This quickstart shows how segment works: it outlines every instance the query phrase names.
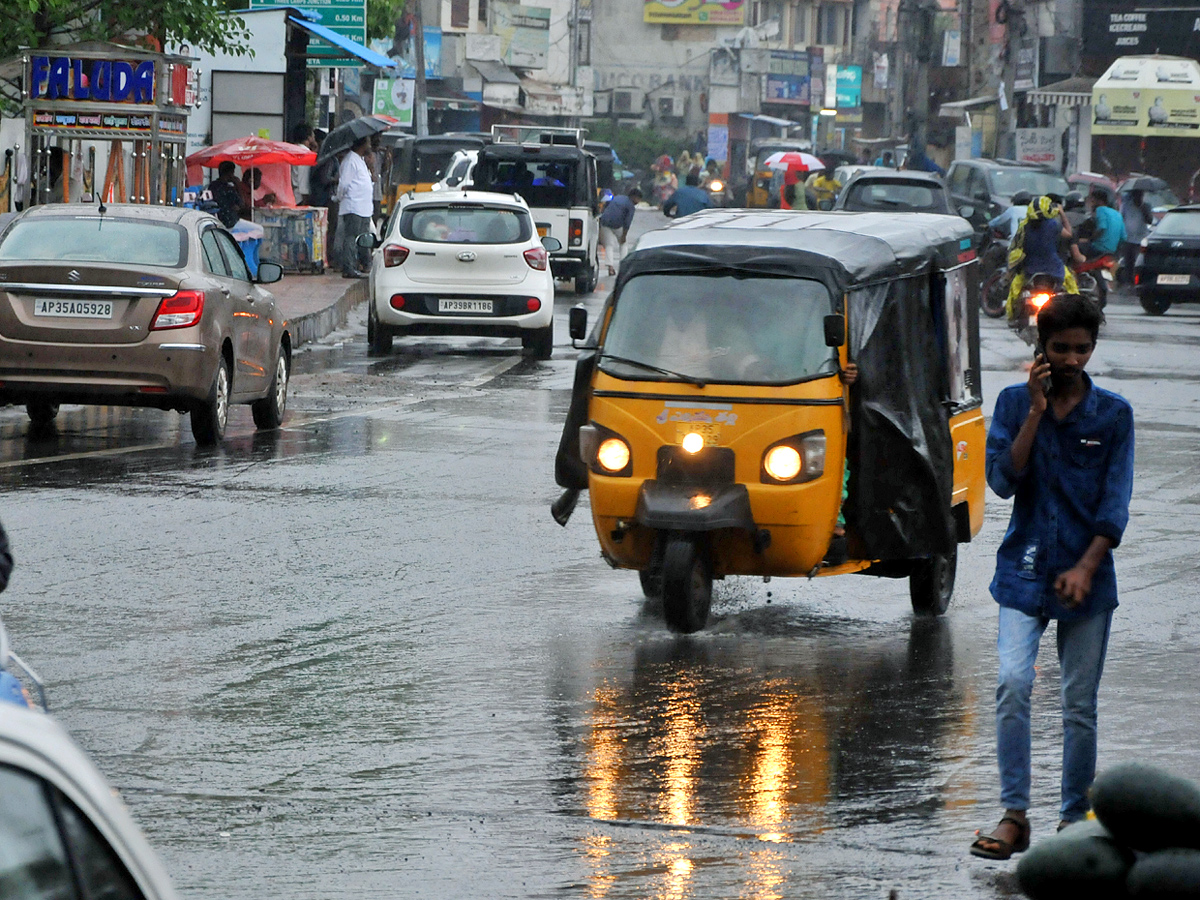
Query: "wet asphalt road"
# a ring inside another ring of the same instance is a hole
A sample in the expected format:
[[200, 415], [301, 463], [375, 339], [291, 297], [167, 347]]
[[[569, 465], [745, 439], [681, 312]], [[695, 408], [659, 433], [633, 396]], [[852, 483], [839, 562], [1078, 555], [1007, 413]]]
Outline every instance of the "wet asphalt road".
[[[23, 413], [0, 409], [0, 510], [19, 562], [1, 609], [17, 650], [47, 679], [53, 710], [121, 792], [187, 898], [594, 897], [884, 898], [895, 887], [901, 897], [992, 898], [1017, 896], [1010, 863], [985, 863], [965, 853], [974, 829], [995, 824], [997, 781], [991, 748], [995, 610], [986, 588], [1009, 505], [989, 494], [985, 530], [960, 552], [957, 595], [944, 620], [914, 621], [904, 582], [856, 578], [727, 582], [719, 586], [711, 627], [689, 640], [670, 636], [631, 573], [610, 570], [600, 559], [585, 500], [565, 530], [550, 521], [553, 458], [568, 400], [574, 355], [566, 339], [566, 310], [578, 299], [565, 287], [557, 302], [559, 342], [549, 363], [519, 359], [514, 341], [402, 340], [389, 360], [367, 360], [363, 308], [345, 331], [298, 355], [288, 419], [282, 431], [255, 435], [248, 408], [236, 408], [225, 447], [199, 451], [176, 413], [68, 407], [54, 436], [30, 436]], [[1158, 320], [1118, 297], [1089, 370], [1135, 403], [1139, 435], [1133, 518], [1117, 560], [1122, 594], [1101, 694], [1101, 766], [1136, 757], [1193, 777], [1197, 770], [1197, 566], [1200, 307], [1180, 307]], [[1057, 669], [1048, 640], [1035, 693], [1034, 835], [1049, 833], [1057, 819]], [[1029, 351], [1000, 324], [984, 320], [985, 408], [1003, 385], [1019, 379]], [[604, 293], [585, 298], [595, 317]]]

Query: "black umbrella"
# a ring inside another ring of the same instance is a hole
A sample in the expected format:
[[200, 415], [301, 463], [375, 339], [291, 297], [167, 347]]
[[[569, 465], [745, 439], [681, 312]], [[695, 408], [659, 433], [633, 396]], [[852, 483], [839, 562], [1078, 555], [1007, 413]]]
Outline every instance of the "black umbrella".
[[1146, 192], [1165, 190], [1169, 187], [1166, 181], [1160, 178], [1149, 176], [1140, 176], [1133, 179], [1127, 186], [1123, 186], [1125, 190], [1140, 190]]
[[330, 131], [321, 145], [317, 161], [318, 165], [325, 160], [348, 150], [361, 139], [383, 131], [400, 122], [396, 118], [383, 115], [367, 115], [356, 118], [337, 127]]

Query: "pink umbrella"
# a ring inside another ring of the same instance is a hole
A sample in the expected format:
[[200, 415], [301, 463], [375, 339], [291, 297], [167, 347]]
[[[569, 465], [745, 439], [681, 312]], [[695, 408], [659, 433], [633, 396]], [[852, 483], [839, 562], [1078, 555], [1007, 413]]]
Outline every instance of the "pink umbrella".
[[823, 170], [825, 167], [821, 160], [812, 154], [800, 151], [777, 151], [769, 156], [764, 162], [765, 166], [773, 170], [784, 171], [796, 169], [808, 171]]
[[186, 166], [201, 166], [207, 168], [216, 168], [221, 162], [230, 161], [241, 167], [266, 165], [276, 163], [305, 166], [316, 163], [317, 154], [302, 145], [273, 141], [252, 136], [247, 136], [228, 140], [196, 152], [186, 158]]

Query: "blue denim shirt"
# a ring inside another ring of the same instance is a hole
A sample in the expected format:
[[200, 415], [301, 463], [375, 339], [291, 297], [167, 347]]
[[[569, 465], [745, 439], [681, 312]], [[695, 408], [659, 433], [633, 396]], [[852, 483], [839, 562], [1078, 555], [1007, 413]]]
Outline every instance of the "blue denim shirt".
[[1081, 619], [1118, 606], [1115, 572], [1111, 552], [1106, 554], [1093, 578], [1091, 591], [1078, 608], [1067, 609], [1053, 590], [1056, 577], [1076, 564], [1095, 536], [1105, 536], [1118, 546], [1128, 521], [1134, 465], [1134, 431], [1132, 407], [1123, 397], [1093, 385], [1085, 372], [1086, 395], [1060, 423], [1049, 409], [1039, 423], [1029, 461], [1023, 472], [1014, 471], [1010, 449], [1031, 407], [1028, 389], [1024, 383], [1007, 387], [998, 397], [986, 444], [986, 471], [988, 483], [1001, 498], [1016, 496], [1009, 525], [997, 555], [997, 567], [990, 589], [997, 603], [1033, 615], [1062, 619]]

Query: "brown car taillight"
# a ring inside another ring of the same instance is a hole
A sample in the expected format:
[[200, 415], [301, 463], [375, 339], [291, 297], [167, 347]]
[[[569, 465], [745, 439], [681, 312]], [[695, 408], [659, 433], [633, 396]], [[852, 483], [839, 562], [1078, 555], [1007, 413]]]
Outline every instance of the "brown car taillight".
[[583, 239], [583, 221], [580, 219], [570, 219], [569, 228], [569, 246], [578, 246], [582, 245]]
[[204, 291], [182, 290], [169, 297], [164, 298], [160, 303], [150, 326], [151, 330], [163, 330], [193, 326], [199, 322], [202, 316], [205, 298]]
[[400, 245], [390, 244], [383, 247], [383, 258], [385, 267], [397, 267], [404, 263], [409, 253], [409, 249]]

